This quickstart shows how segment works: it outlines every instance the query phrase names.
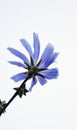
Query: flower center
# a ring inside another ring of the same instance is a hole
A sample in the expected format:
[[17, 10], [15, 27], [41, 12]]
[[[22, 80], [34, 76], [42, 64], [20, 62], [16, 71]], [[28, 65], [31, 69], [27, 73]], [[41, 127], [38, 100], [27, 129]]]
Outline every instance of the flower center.
[[35, 76], [36, 73], [38, 73], [38, 67], [36, 66], [31, 66], [31, 67], [28, 72], [28, 75], [31, 77]]
[[27, 70], [29, 70], [25, 73], [27, 74], [29, 78], [32, 78], [36, 76], [37, 75], [43, 78], [45, 77], [40, 73], [39, 72], [46, 70], [48, 69], [46, 68], [39, 68], [40, 63], [41, 65], [42, 60], [41, 60], [35, 65], [34, 66], [34, 62], [31, 56], [30, 58], [31, 64], [29, 65], [25, 62], [24, 62], [27, 66]]

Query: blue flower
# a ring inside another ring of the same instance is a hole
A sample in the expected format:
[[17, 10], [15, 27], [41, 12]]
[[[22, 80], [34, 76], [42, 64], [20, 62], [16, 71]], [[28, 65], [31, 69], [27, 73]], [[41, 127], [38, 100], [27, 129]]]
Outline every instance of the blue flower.
[[12, 79], [16, 82], [23, 80], [24, 80], [28, 77], [30, 79], [32, 79], [31, 85], [29, 89], [29, 91], [31, 91], [33, 87], [37, 82], [37, 78], [41, 85], [44, 85], [47, 81], [49, 79], [53, 79], [57, 78], [58, 74], [58, 70], [57, 68], [53, 68], [49, 69], [48, 67], [54, 62], [55, 62], [55, 60], [58, 55], [58, 53], [56, 52], [54, 52], [54, 47], [49, 43], [44, 50], [45, 51], [41, 54], [43, 55], [41, 56], [39, 61], [38, 62], [40, 51], [40, 43], [38, 35], [39, 34], [33, 33], [33, 42], [34, 52], [33, 52], [31, 47], [29, 43], [24, 39], [20, 39], [20, 42], [27, 51], [29, 53], [30, 59], [27, 58], [26, 55], [19, 51], [13, 48], [9, 47], [8, 48], [9, 51], [16, 56], [22, 60], [22, 62], [14, 61], [10, 61], [8, 62], [19, 67], [23, 67], [25, 71], [26, 72], [22, 72], [15, 75], [10, 78]]

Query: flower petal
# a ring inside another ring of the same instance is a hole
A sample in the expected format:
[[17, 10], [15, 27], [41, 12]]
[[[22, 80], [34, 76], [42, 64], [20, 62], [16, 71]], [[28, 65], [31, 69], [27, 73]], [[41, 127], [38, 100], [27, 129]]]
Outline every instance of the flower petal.
[[15, 61], [8, 61], [9, 63], [17, 66], [20, 67], [26, 68], [26, 64], [25, 66], [23, 63]]
[[36, 78], [32, 78], [31, 88], [30, 86], [29, 91], [32, 91], [33, 86], [37, 83], [37, 79]]
[[33, 46], [34, 44], [34, 52], [33, 57], [35, 65], [37, 61], [39, 56], [40, 50], [40, 44], [38, 36], [38, 34], [33, 33], [33, 37], [34, 41]]
[[56, 68], [51, 68], [53, 69], [49, 69], [41, 72], [41, 75], [42, 73], [45, 77], [45, 78], [49, 79], [53, 79], [57, 78], [58, 74], [58, 69]]
[[7, 49], [13, 54], [21, 59], [28, 64], [29, 64], [29, 62], [27, 58], [24, 54], [17, 50], [13, 48], [8, 47]]
[[44, 64], [44, 61], [45, 63], [53, 52], [54, 48], [50, 43], [46, 46], [46, 47], [40, 59], [42, 60], [41, 65]]
[[47, 83], [47, 80], [46, 79], [39, 76], [37, 76], [39, 81], [41, 85], [43, 85]]
[[20, 40], [22, 44], [28, 52], [31, 57], [33, 55], [31, 47], [28, 42], [24, 39], [20, 39]]
[[11, 77], [11, 79], [12, 79], [16, 82], [18, 82], [26, 78], [26, 74], [24, 73], [21, 73], [17, 74]]
[[57, 57], [59, 53], [56, 52], [52, 54], [47, 60], [47, 62], [46, 60], [44, 64], [45, 66], [46, 67], [47, 67], [54, 62]]

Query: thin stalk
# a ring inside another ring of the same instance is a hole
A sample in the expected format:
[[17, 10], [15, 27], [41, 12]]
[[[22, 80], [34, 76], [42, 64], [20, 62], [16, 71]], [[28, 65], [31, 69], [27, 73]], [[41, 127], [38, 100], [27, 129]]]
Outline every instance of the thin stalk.
[[26, 82], [29, 78], [29, 76], [27, 76], [27, 77], [22, 83], [19, 88], [10, 99], [3, 108], [1, 112], [0, 110], [0, 117], [5, 110], [15, 98], [18, 94], [19, 90], [21, 90], [21, 89]]

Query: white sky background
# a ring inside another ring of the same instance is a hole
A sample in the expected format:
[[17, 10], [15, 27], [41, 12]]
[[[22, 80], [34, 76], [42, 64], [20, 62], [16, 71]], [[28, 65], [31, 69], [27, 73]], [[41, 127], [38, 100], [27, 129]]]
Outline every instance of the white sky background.
[[[55, 65], [55, 66], [59, 68], [59, 76], [57, 80], [50, 80], [45, 86], [41, 86], [39, 83], [34, 87], [32, 92], [27, 94], [27, 97], [23, 96], [21, 100], [18, 96], [13, 102], [12, 102], [6, 110], [7, 112], [1, 116], [0, 121], [0, 130], [22, 130], [20, 129], [27, 130], [77, 130], [77, 80], [76, 82], [77, 74], [77, 58], [76, 60], [77, 52], [77, 1], [75, 0], [0, 0], [0, 99], [8, 101], [14, 93], [14, 91], [12, 88], [19, 86], [22, 83], [14, 83], [10, 78], [14, 73], [15, 75], [17, 71], [18, 73], [20, 69], [7, 63], [8, 60], [19, 59], [15, 57], [10, 53], [8, 51], [6, 48], [9, 46], [20, 50], [25, 52], [25, 49], [21, 45], [19, 39], [21, 38], [25, 38], [31, 45], [32, 47], [33, 39], [33, 32], [34, 32], [38, 33], [41, 45], [41, 54], [48, 42], [52, 43], [54, 46], [56, 51], [61, 52], [56, 60], [57, 61]], [[27, 86], [30, 85], [28, 82]]]

